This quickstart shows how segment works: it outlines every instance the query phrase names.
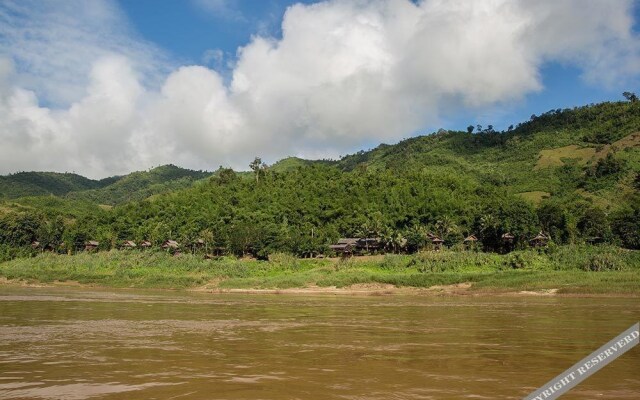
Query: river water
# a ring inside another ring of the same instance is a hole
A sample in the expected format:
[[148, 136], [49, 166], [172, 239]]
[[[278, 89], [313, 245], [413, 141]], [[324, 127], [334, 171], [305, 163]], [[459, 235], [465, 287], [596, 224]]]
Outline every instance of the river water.
[[[639, 299], [534, 297], [320, 296], [216, 294], [168, 292], [0, 287], [0, 399], [435, 399], [520, 399], [640, 320]], [[566, 394], [562, 399], [640, 399], [640, 346], [636, 347]]]

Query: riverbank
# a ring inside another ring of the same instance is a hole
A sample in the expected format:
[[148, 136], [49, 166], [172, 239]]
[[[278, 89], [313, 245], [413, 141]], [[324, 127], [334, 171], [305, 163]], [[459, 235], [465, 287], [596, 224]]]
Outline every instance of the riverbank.
[[485, 253], [444, 251], [419, 253], [414, 255], [390, 255], [344, 259], [299, 259], [283, 254], [273, 255], [269, 261], [248, 260], [225, 257], [214, 260], [206, 260], [197, 255], [184, 255], [173, 257], [163, 252], [115, 251], [90, 254], [86, 253], [71, 256], [47, 254], [0, 263], [0, 275], [5, 283], [33, 285], [42, 284], [70, 284], [107, 287], [181, 289], [216, 292], [281, 293], [287, 292], [304, 293], [388, 294], [418, 290], [426, 294], [529, 293], [535, 295], [640, 295], [640, 252], [625, 250], [610, 246], [564, 246], [540, 252], [535, 250], [520, 251], [505, 255]]

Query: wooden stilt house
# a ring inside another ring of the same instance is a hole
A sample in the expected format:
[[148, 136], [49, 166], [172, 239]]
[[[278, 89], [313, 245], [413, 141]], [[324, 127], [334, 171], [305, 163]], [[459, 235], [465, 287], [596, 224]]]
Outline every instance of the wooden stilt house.
[[547, 246], [549, 239], [550, 238], [541, 231], [535, 237], [530, 240], [530, 243], [532, 247], [542, 247]]
[[99, 242], [97, 241], [92, 240], [85, 242], [85, 245], [84, 250], [87, 251], [97, 251], [97, 250], [99, 246]]

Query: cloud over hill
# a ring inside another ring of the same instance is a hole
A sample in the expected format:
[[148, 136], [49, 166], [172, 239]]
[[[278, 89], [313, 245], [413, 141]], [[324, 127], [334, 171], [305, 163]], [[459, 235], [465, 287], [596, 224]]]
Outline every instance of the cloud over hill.
[[0, 7], [0, 173], [34, 169], [80, 171], [94, 178], [171, 162], [193, 168], [214, 168], [219, 164], [244, 167], [254, 154], [271, 159], [293, 154], [311, 157], [335, 156], [370, 141], [396, 140], [437, 121], [440, 115], [455, 107], [481, 108], [516, 100], [542, 88], [540, 70], [546, 62], [560, 62], [582, 69], [584, 78], [593, 84], [614, 86], [636, 77], [640, 68], [640, 42], [633, 30], [633, 1], [606, 2], [578, 0], [546, 1], [342, 0], [290, 6], [282, 19], [282, 38], [257, 35], [238, 50], [230, 81], [226, 82], [218, 71], [202, 66], [181, 66], [161, 49], [139, 38], [116, 3], [106, 0], [89, 2], [71, 0], [62, 2], [5, 1]]

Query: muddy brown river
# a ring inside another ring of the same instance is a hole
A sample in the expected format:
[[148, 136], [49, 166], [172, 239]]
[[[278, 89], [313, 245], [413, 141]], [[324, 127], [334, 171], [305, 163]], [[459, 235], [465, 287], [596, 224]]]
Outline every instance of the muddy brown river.
[[[216, 294], [168, 292], [0, 287], [0, 399], [437, 399], [520, 399], [590, 353], [640, 319], [639, 299], [534, 297], [321, 296]], [[636, 347], [562, 397], [568, 399], [640, 399], [640, 346]]]

